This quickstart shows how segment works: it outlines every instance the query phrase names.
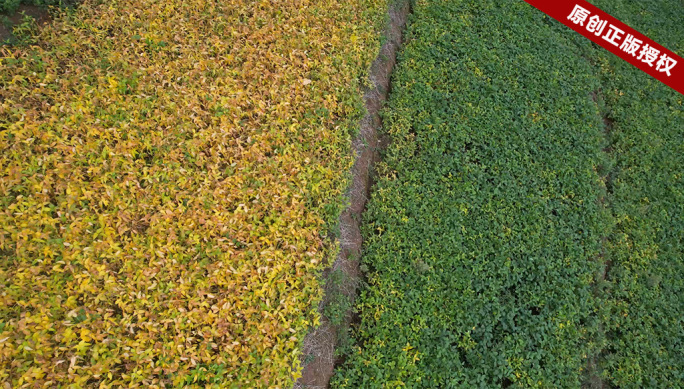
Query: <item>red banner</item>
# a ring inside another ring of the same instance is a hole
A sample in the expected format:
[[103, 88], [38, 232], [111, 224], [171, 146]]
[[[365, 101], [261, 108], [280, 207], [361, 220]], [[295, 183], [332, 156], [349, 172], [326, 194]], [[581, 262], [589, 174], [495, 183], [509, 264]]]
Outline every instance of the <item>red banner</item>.
[[593, 5], [583, 0], [525, 0], [530, 4], [616, 55], [669, 86], [684, 95], [684, 60], [677, 55]]

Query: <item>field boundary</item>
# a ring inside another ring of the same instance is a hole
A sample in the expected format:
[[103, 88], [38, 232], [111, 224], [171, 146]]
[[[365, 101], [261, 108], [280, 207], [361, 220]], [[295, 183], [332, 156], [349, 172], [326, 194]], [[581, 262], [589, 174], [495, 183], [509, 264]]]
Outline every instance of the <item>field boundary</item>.
[[[402, 43], [402, 35], [410, 10], [410, 1], [400, 0], [391, 3], [388, 8], [388, 21], [383, 34], [384, 42], [370, 68], [369, 75], [370, 85], [364, 92], [364, 104], [366, 112], [361, 120], [359, 133], [352, 142], [354, 157], [350, 183], [347, 195], [348, 203], [339, 218], [339, 252], [334, 262], [324, 273], [324, 295], [318, 309], [321, 316], [320, 325], [309, 333], [304, 339], [301, 359], [303, 368], [301, 377], [295, 384], [295, 388], [327, 388], [338, 360], [334, 352], [341, 335], [345, 333], [353, 319], [353, 304], [362, 275], [358, 265], [362, 249], [362, 236], [360, 230], [361, 216], [365, 208], [373, 181], [372, 176], [373, 167], [380, 159], [380, 153], [388, 144], [390, 138], [380, 135], [378, 130], [382, 127], [381, 110], [390, 90], [390, 77], [396, 61], [397, 52]], [[326, 309], [331, 309], [339, 316], [339, 320], [331, 319]]]
[[[602, 181], [606, 191], [601, 199], [601, 205], [606, 211], [611, 212], [613, 189], [614, 163], [610, 161], [614, 150], [614, 145], [611, 136], [613, 128], [613, 121], [609, 115], [602, 89], [600, 88], [591, 93], [591, 100], [596, 105], [599, 117], [603, 126], [603, 132], [606, 142], [603, 152], [606, 159], [599, 167]], [[604, 379], [601, 363], [605, 357], [602, 353], [606, 346], [605, 341], [606, 332], [600, 318], [603, 313], [599, 312], [598, 339], [601, 345], [593, 355], [589, 355], [587, 359], [586, 375], [583, 384], [583, 388], [590, 389], [604, 389], [614, 387]], [[612, 264], [607, 248], [610, 237], [613, 233], [612, 229], [605, 232], [601, 240], [601, 253], [597, 259], [600, 263], [593, 286], [593, 293], [598, 298], [606, 298], [608, 277]]]

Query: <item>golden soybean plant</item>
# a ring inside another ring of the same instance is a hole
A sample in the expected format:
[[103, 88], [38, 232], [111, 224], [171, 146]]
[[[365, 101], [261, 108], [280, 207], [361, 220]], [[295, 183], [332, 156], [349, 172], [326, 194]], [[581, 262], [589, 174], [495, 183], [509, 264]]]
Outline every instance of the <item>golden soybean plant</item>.
[[351, 165], [350, 131], [363, 108], [357, 82], [376, 55], [387, 2], [306, 0], [280, 1], [212, 0], [85, 1], [77, 10], [59, 15], [34, 38], [34, 45], [2, 48], [0, 64], [0, 382], [11, 387], [289, 387], [298, 374], [298, 348], [308, 326], [318, 320], [312, 308], [321, 296], [316, 276], [326, 251], [321, 246], [326, 224], [334, 220], [346, 182], [343, 174]]

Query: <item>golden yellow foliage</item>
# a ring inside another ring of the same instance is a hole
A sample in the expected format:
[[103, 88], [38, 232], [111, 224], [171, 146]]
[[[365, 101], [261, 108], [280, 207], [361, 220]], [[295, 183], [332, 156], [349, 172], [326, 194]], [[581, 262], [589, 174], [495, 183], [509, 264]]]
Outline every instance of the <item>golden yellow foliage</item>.
[[321, 294], [316, 276], [325, 254], [322, 243], [327, 224], [335, 221], [351, 161], [349, 139], [363, 106], [358, 83], [376, 53], [387, 1], [355, 0], [341, 2], [325, 0], [252, 1], [248, 0], [115, 0], [87, 1], [76, 10], [60, 15], [35, 38], [35, 46], [2, 49], [0, 65], [0, 381], [15, 387], [289, 387], [299, 371], [298, 348], [308, 326], [317, 320], [313, 307]]

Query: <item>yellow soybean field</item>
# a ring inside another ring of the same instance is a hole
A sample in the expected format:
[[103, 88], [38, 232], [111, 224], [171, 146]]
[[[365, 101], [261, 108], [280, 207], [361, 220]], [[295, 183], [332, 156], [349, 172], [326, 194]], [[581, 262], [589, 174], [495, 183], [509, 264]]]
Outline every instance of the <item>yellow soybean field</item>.
[[387, 2], [364, 0], [222, 1], [200, 0], [86, 1], [74, 10], [64, 11], [25, 45], [0, 48], [0, 368], [0, 382], [13, 387], [290, 387], [299, 373], [298, 348], [309, 326], [318, 320], [314, 309], [321, 293], [317, 276], [327, 255], [335, 250], [322, 245], [339, 212], [351, 162], [350, 140], [363, 109], [360, 87], [372, 58], [377, 55]]

